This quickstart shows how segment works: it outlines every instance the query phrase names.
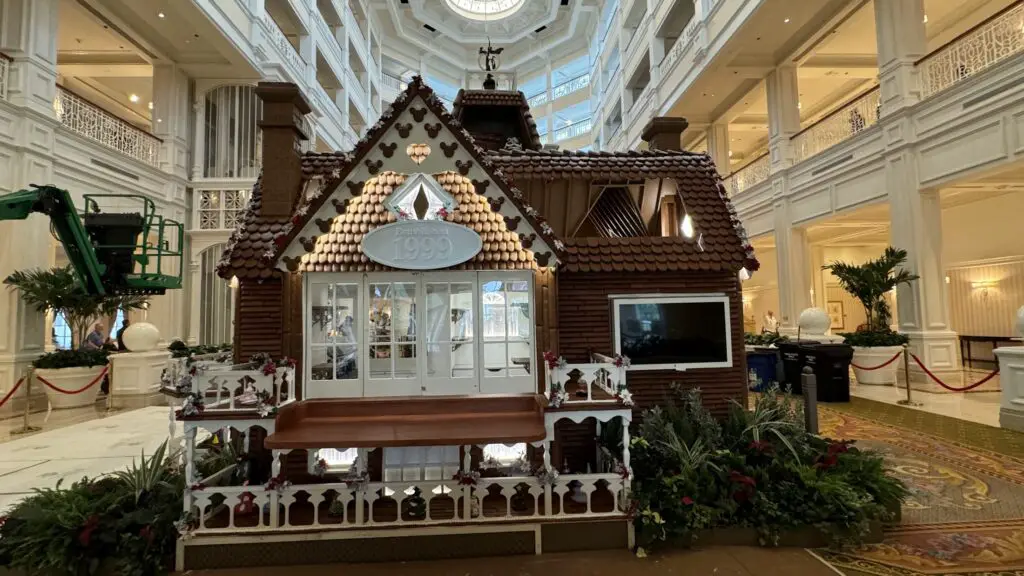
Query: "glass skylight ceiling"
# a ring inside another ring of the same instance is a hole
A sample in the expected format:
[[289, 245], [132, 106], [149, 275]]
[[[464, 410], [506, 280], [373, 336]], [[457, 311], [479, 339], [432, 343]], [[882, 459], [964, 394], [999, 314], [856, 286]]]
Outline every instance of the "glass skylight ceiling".
[[449, 7], [458, 14], [468, 19], [494, 21], [510, 16], [520, 9], [526, 0], [445, 0]]

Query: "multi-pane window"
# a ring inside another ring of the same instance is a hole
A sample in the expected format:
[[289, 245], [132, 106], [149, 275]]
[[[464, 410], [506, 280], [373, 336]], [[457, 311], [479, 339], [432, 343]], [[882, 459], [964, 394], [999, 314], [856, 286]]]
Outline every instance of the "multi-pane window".
[[471, 378], [475, 376], [475, 349], [473, 337], [473, 309], [474, 291], [472, 282], [427, 282], [426, 287], [426, 319], [425, 334], [427, 369], [427, 377]]
[[262, 103], [256, 95], [254, 86], [223, 86], [207, 92], [205, 99], [203, 136], [204, 140], [204, 166], [203, 176], [207, 178], [257, 178], [260, 167], [261, 135], [257, 124], [262, 114]]
[[250, 192], [246, 190], [198, 190], [199, 199], [197, 213], [198, 229], [207, 230], [235, 229], [240, 222], [245, 211]]
[[54, 317], [52, 327], [52, 338], [55, 348], [67, 350], [72, 348], [72, 331], [63, 313], [57, 312]]
[[531, 329], [529, 283], [525, 281], [490, 280], [482, 284], [481, 289], [483, 328], [483, 340], [485, 377], [497, 377], [524, 376], [529, 374]]
[[417, 284], [414, 282], [368, 283], [369, 311], [370, 379], [400, 379], [417, 377], [417, 334], [416, 301]]
[[308, 292], [310, 320], [309, 339], [309, 352], [310, 376], [312, 380], [350, 380], [359, 378], [359, 316], [356, 312], [359, 285], [354, 283], [317, 283], [311, 284]]

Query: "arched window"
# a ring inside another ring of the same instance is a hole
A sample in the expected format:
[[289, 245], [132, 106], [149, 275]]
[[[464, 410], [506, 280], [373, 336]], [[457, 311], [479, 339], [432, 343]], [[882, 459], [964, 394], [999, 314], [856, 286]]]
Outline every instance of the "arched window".
[[55, 313], [52, 326], [52, 338], [54, 346], [59, 349], [71, 349], [72, 345], [72, 331], [63, 313]]
[[216, 345], [232, 341], [234, 305], [234, 292], [230, 282], [219, 277], [216, 272], [216, 266], [226, 246], [225, 244], [217, 244], [201, 252], [200, 287], [200, 344]]
[[203, 176], [209, 178], [257, 178], [260, 167], [261, 140], [258, 125], [262, 111], [262, 104], [256, 95], [254, 86], [222, 86], [207, 93], [205, 99], [204, 152]]

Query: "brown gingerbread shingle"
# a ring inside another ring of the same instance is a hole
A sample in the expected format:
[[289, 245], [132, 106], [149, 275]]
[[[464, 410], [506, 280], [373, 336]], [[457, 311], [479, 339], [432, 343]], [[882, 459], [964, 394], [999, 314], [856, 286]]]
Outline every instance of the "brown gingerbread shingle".
[[560, 269], [569, 272], [626, 272], [737, 271], [743, 266], [745, 252], [736, 243], [724, 242], [716, 235], [713, 241], [705, 236], [702, 251], [698, 242], [680, 237], [576, 238], [565, 240], [566, 250]]

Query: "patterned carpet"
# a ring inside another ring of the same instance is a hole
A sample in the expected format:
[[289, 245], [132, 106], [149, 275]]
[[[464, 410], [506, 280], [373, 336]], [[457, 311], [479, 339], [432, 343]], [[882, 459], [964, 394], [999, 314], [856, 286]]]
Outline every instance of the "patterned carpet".
[[[821, 434], [838, 439], [856, 439], [859, 446], [882, 452], [894, 473], [903, 479], [911, 489], [911, 496], [904, 505], [900, 524], [887, 530], [883, 543], [843, 552], [819, 550], [818, 554], [847, 576], [916, 576], [925, 575], [1024, 576], [1024, 459], [1019, 457], [1018, 447], [1024, 444], [1006, 431], [898, 407], [891, 407], [911, 413], [891, 412], [865, 404], [820, 407]], [[999, 452], [979, 446], [993, 446]]]

